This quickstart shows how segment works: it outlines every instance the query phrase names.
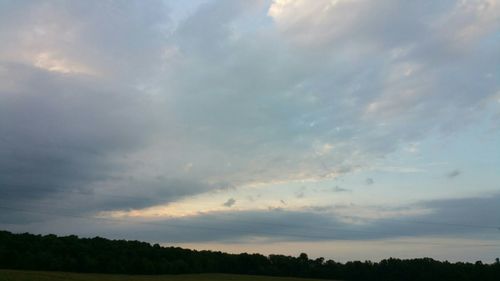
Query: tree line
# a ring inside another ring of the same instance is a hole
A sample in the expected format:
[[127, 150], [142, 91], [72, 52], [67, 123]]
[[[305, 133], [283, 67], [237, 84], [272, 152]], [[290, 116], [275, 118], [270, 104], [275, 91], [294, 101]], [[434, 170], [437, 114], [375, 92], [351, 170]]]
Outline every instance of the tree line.
[[500, 281], [500, 263], [498, 258], [491, 264], [479, 262], [473, 263], [438, 261], [430, 258], [404, 259], [389, 258], [379, 262], [363, 261], [354, 261], [341, 263], [321, 258], [311, 259], [304, 253], [296, 257], [283, 255], [239, 254], [232, 254], [215, 251], [199, 251], [173, 247], [163, 247], [157, 244], [152, 245], [145, 242], [107, 239], [98, 237], [92, 238], [80, 238], [74, 235], [61, 237], [54, 235], [15, 234], [7, 231], [0, 231], [0, 268], [27, 270], [47, 270], [98, 273], [147, 274], [217, 273], [226, 273], [302, 277], [328, 279], [375, 281], [380, 280], [389, 281], [394, 280], [456, 281], [465, 280]]

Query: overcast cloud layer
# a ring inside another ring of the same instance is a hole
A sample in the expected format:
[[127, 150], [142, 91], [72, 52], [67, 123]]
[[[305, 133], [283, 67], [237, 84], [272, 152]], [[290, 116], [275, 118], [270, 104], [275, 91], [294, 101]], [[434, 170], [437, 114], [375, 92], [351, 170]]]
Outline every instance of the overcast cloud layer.
[[[316, 1], [294, 0], [258, 1], [6, 1], [0, 1], [0, 227], [15, 231], [48, 232], [144, 239], [156, 242], [183, 243], [258, 243], [301, 242], [348, 240], [413, 239], [431, 237], [469, 239], [471, 244], [498, 244], [500, 175], [500, 4], [498, 0], [415, 2], [390, 0], [370, 1], [360, 0]], [[474, 257], [492, 259], [491, 253], [478, 247]], [[466, 260], [471, 257], [450, 254], [449, 258]], [[426, 255], [444, 257], [431, 250]], [[254, 244], [249, 251], [260, 251]]]

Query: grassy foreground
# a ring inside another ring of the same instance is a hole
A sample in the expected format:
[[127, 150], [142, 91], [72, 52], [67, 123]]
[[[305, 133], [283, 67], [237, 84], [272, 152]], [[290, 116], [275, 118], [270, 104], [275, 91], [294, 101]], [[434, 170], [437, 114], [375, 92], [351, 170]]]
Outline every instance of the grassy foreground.
[[70, 273], [64, 272], [32, 271], [0, 270], [0, 281], [7, 281], [76, 281], [310, 281], [314, 280], [317, 281], [317, 279], [306, 279], [282, 277], [255, 276], [249, 275], [215, 274], [196, 274], [174, 275], [123, 275], [101, 274]]

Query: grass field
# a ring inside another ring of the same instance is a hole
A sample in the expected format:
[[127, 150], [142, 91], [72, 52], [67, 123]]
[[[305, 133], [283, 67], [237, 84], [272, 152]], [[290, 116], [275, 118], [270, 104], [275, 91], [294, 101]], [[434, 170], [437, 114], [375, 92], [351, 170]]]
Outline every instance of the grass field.
[[197, 274], [175, 275], [156, 275], [152, 276], [142, 275], [123, 275], [101, 274], [89, 274], [75, 273], [57, 272], [33, 271], [0, 270], [0, 281], [61, 281], [65, 280], [72, 281], [151, 281], [310, 281], [314, 280], [317, 281], [317, 279], [307, 279], [280, 277], [255, 276], [249, 275], [213, 274]]

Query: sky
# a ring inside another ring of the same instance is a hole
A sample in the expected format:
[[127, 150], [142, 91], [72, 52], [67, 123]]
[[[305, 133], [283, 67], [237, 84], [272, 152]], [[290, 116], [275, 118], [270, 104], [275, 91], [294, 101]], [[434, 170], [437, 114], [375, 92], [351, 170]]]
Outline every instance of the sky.
[[140, 1], [0, 1], [0, 229], [22, 232], [140, 240], [168, 245], [235, 252], [320, 256], [338, 261], [371, 259], [429, 257], [444, 260], [493, 262], [500, 254], [500, 0], [422, 1], [370, 0]]

